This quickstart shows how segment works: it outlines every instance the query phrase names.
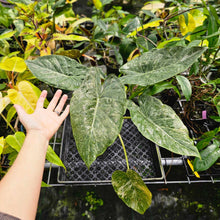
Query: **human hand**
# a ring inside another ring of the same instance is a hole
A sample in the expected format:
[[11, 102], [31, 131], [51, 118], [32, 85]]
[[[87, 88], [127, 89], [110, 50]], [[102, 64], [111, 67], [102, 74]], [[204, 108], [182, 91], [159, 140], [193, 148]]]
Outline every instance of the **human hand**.
[[41, 94], [39, 98], [37, 103], [36, 108], [33, 114], [27, 114], [23, 108], [19, 105], [14, 105], [15, 108], [18, 114], [19, 118], [21, 122], [24, 126], [28, 134], [29, 133], [36, 133], [44, 137], [49, 141], [58, 129], [62, 123], [69, 113], [69, 105], [66, 107], [62, 114], [60, 114], [65, 104], [67, 99], [67, 95], [63, 95], [61, 98], [62, 91], [61, 90], [57, 90], [53, 98], [46, 109], [43, 107], [45, 99], [47, 95], [47, 91], [45, 89]]

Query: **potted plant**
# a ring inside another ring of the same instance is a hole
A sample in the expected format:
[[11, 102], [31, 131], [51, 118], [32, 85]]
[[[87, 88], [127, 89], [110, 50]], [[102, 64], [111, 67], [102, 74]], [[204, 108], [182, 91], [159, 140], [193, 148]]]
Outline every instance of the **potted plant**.
[[[53, 86], [72, 91], [74, 90], [72, 98], [70, 102], [70, 112], [72, 128], [78, 151], [88, 168], [96, 159], [100, 155], [113, 143], [120, 132], [122, 125], [124, 115], [127, 108], [130, 111], [131, 119], [138, 129], [144, 136], [160, 146], [179, 154], [200, 157], [199, 153], [192, 140], [188, 137], [188, 133], [187, 129], [172, 109], [156, 98], [145, 93], [141, 94], [138, 98], [138, 104], [129, 99], [129, 97], [125, 90], [125, 85], [138, 85], [144, 87], [156, 84], [182, 72], [191, 66], [204, 52], [207, 48], [199, 47], [174, 47], [154, 50], [144, 53], [140, 56], [128, 62], [119, 69], [123, 76], [118, 78], [114, 75], [106, 76], [100, 69], [92, 67], [87, 67], [67, 57], [55, 55], [40, 57], [32, 61], [26, 61], [28, 67], [35, 76], [40, 80]], [[115, 190], [119, 196], [127, 205], [142, 214], [149, 207], [151, 199], [151, 195], [147, 188], [139, 176], [135, 171], [129, 169], [128, 165], [127, 172], [115, 171], [112, 176], [112, 183]]]

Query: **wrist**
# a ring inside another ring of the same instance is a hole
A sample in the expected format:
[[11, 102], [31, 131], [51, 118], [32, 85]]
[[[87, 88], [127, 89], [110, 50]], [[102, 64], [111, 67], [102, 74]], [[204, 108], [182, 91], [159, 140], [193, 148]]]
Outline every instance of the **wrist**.
[[31, 139], [36, 140], [36, 139], [40, 141], [43, 145], [43, 146], [47, 147], [49, 144], [49, 140], [45, 134], [41, 131], [35, 130], [29, 130], [31, 131], [27, 131], [26, 137], [30, 137]]

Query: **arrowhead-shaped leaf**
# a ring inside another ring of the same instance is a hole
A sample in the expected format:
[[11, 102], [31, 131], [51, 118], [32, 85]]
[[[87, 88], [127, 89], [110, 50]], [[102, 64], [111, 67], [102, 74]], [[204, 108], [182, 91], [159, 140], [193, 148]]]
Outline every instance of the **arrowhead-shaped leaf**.
[[202, 55], [206, 48], [202, 47], [182, 47], [176, 46], [178, 47], [173, 47], [154, 50], [147, 52], [136, 58], [128, 62], [120, 68], [120, 72], [127, 75], [121, 77], [121, 81], [125, 84], [137, 84], [142, 86], [151, 85], [167, 79], [180, 73], [184, 71], [188, 68]]
[[189, 138], [187, 129], [180, 119], [176, 114], [172, 108], [168, 106], [163, 104], [160, 100], [154, 97], [146, 95], [140, 98], [140, 107], [130, 101], [128, 105], [128, 108], [130, 112], [132, 120], [142, 134], [144, 136], [158, 145], [171, 151], [178, 154], [184, 155], [188, 155], [200, 157], [197, 149], [194, 145], [192, 140]]
[[26, 63], [31, 72], [40, 80], [48, 84], [57, 88], [63, 89], [71, 91], [74, 90], [80, 86], [85, 76], [89, 69], [85, 66], [80, 64], [76, 61], [70, 58], [64, 56], [54, 55], [51, 55], [47, 56], [43, 56], [31, 61], [32, 60], [27, 60]]
[[126, 106], [126, 96], [124, 86], [120, 82], [118, 78], [113, 75], [109, 76], [102, 85], [100, 75], [96, 72], [90, 72], [82, 84], [80, 88], [75, 91], [71, 100], [70, 107], [71, 124], [78, 151], [88, 168], [98, 156], [104, 153], [108, 146], [110, 146], [115, 140], [121, 129]]
[[112, 175], [112, 184], [115, 191], [119, 197], [126, 205], [141, 214], [143, 214], [150, 207], [152, 196], [151, 192], [149, 190], [139, 175], [134, 171], [129, 169], [125, 172], [119, 170], [115, 171]]

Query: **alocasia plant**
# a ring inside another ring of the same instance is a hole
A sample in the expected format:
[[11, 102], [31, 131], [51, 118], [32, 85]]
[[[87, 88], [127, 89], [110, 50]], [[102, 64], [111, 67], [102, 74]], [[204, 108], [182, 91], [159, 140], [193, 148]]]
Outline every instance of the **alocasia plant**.
[[[120, 78], [113, 75], [104, 76], [98, 68], [97, 69], [86, 67], [67, 57], [59, 56], [55, 55], [40, 57], [32, 61], [25, 61], [31, 72], [39, 79], [53, 86], [63, 89], [74, 90], [72, 98], [70, 102], [70, 112], [72, 128], [78, 151], [88, 168], [96, 159], [100, 155], [113, 143], [120, 132], [123, 121], [123, 116], [128, 107], [131, 115], [131, 119], [143, 136], [154, 142], [158, 145], [178, 154], [200, 157], [200, 155], [192, 140], [189, 138], [187, 129], [172, 109], [155, 97], [144, 94], [140, 95], [138, 105], [132, 101], [126, 99], [125, 84], [141, 85], [142, 86], [153, 85], [170, 78], [188, 69], [203, 53], [206, 49], [202, 47], [173, 47], [154, 50], [147, 52], [123, 65], [119, 71], [124, 75]], [[151, 202], [151, 194], [137, 173], [131, 170], [127, 160], [127, 172], [115, 171], [112, 177], [112, 181], [115, 191], [126, 204], [138, 212], [143, 214], [149, 206]], [[140, 194], [145, 196], [139, 198]]]

